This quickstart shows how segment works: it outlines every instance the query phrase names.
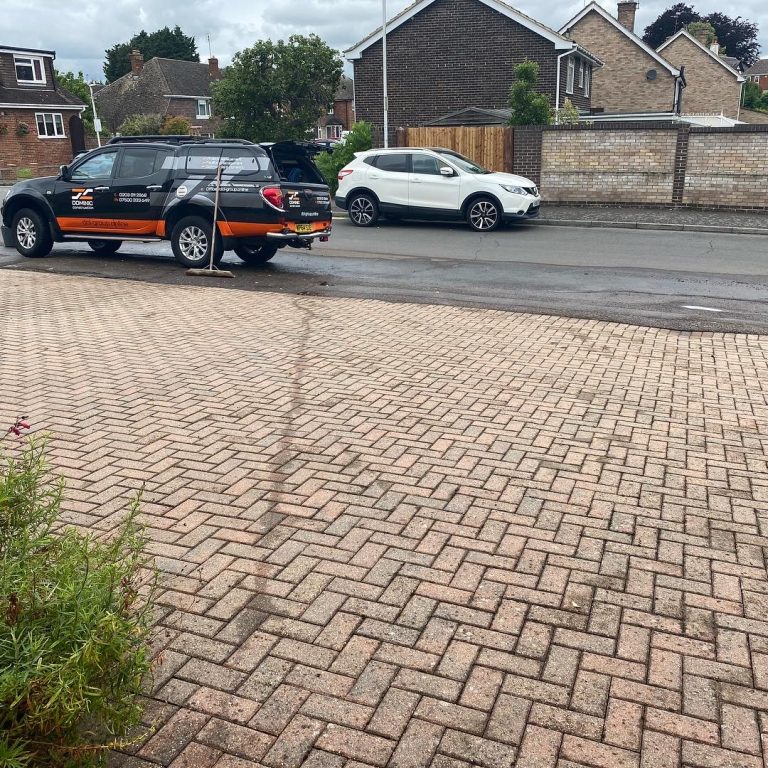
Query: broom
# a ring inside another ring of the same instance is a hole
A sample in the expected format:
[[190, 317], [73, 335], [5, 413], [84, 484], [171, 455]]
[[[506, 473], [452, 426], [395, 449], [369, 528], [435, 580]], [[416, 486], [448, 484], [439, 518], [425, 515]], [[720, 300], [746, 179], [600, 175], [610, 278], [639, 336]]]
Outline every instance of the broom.
[[198, 276], [222, 278], [234, 278], [235, 275], [230, 271], [218, 269], [213, 263], [214, 257], [214, 249], [217, 233], [217, 223], [222, 172], [224, 167], [220, 164], [217, 168], [216, 179], [216, 187], [214, 199], [213, 222], [209, 252], [209, 264], [208, 268], [191, 268], [186, 271], [186, 275], [191, 276]]

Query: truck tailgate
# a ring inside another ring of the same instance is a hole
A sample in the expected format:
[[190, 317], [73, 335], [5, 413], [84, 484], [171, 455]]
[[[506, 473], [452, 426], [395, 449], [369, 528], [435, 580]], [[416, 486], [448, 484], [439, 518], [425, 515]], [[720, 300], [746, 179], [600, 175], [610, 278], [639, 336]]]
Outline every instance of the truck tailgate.
[[328, 187], [322, 184], [281, 182], [280, 186], [283, 193], [284, 201], [285, 219], [290, 222], [303, 223], [309, 223], [321, 221], [329, 222], [332, 217], [330, 193]]

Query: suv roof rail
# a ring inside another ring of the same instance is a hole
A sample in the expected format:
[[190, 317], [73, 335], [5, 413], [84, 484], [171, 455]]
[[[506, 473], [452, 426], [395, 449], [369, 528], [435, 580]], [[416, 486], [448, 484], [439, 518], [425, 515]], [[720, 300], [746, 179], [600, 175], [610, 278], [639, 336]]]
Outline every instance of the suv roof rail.
[[107, 144], [151, 143], [161, 143], [178, 145], [183, 144], [226, 144], [253, 145], [253, 142], [242, 139], [235, 139], [199, 137], [187, 135], [143, 135], [139, 136], [119, 136], [111, 138]]

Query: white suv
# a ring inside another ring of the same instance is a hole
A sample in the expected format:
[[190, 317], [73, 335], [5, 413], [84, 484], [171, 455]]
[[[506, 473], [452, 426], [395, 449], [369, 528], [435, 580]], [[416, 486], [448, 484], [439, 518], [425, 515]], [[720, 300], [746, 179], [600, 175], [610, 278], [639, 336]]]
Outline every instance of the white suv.
[[353, 225], [365, 227], [374, 225], [381, 215], [391, 218], [434, 219], [465, 218], [474, 230], [486, 232], [496, 229], [502, 222], [521, 221], [538, 217], [540, 209], [540, 197], [536, 185], [526, 178], [512, 174], [491, 172], [452, 150], [436, 148], [400, 148], [371, 150], [356, 153], [354, 160], [338, 173], [339, 184], [335, 199], [336, 204], [347, 211]]

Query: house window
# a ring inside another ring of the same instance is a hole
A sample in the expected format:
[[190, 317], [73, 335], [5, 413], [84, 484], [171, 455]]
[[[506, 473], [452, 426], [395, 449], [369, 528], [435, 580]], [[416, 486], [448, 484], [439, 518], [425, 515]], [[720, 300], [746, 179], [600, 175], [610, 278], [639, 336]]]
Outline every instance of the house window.
[[38, 137], [65, 137], [62, 115], [58, 113], [36, 113], [36, 118]]
[[22, 56], [14, 56], [17, 83], [24, 83], [45, 84], [46, 82], [44, 64], [42, 57]]
[[572, 57], [568, 58], [567, 73], [566, 94], [573, 94], [574, 90], [575, 70], [575, 63]]
[[584, 95], [589, 98], [591, 91], [591, 86], [592, 66], [587, 64], [586, 68], [584, 86]]
[[336, 139], [340, 138], [342, 129], [342, 125], [331, 125], [327, 127], [327, 138], [332, 139]]
[[582, 88], [584, 87], [584, 62], [580, 60], [579, 65], [579, 87]]
[[210, 100], [208, 99], [197, 99], [197, 111], [196, 115], [197, 119], [209, 119], [211, 115]]

